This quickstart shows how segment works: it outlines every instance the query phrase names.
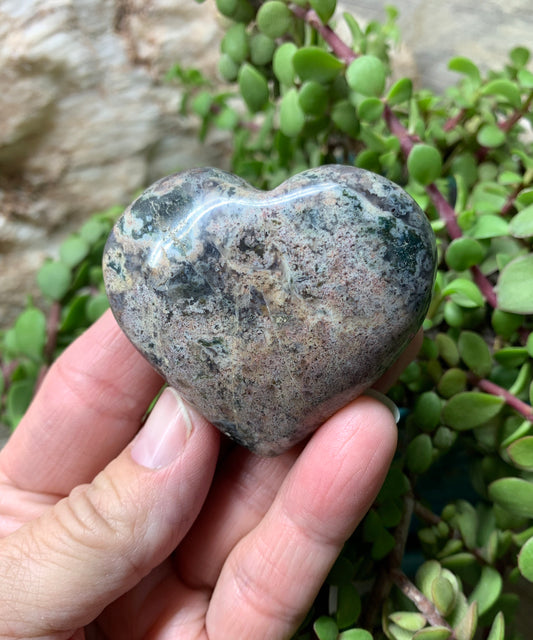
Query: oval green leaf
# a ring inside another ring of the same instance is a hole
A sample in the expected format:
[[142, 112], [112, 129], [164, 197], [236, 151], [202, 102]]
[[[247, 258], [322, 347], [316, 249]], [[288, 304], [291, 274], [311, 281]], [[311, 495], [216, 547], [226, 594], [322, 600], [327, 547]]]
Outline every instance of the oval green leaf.
[[434, 580], [440, 575], [442, 568], [438, 561], [434, 560], [428, 560], [422, 564], [416, 572], [415, 581], [418, 587], [427, 598], [431, 598], [431, 586]]
[[503, 218], [499, 216], [490, 214], [485, 214], [478, 217], [473, 230], [473, 236], [477, 239], [489, 239], [495, 237], [507, 235], [509, 223]]
[[451, 635], [452, 631], [445, 627], [439, 626], [436, 626], [424, 629], [423, 629], [418, 632], [413, 636], [412, 640], [447, 640]]
[[485, 251], [479, 242], [475, 239], [463, 236], [452, 241], [446, 251], [445, 258], [449, 267], [457, 271], [463, 271], [481, 262], [485, 254]]
[[405, 102], [411, 99], [413, 87], [411, 78], [402, 78], [392, 85], [386, 97], [386, 101], [390, 106], [394, 106], [403, 102]]
[[524, 256], [520, 256], [507, 264], [502, 270], [499, 277], [496, 290], [498, 298], [498, 307], [503, 310], [513, 313], [522, 314], [528, 314], [533, 313], [533, 254], [530, 253]]
[[68, 290], [71, 284], [72, 274], [70, 268], [62, 262], [58, 261], [46, 262], [40, 269], [37, 274], [37, 282], [43, 294], [53, 300], [61, 300]]
[[448, 69], [466, 76], [472, 80], [476, 85], [481, 83], [481, 75], [477, 66], [468, 58], [459, 56], [451, 59], [448, 64]]
[[476, 308], [484, 305], [484, 298], [476, 284], [469, 280], [462, 278], [457, 278], [448, 284], [442, 291], [442, 296], [450, 296], [454, 303], [462, 307], [469, 308]]
[[343, 632], [338, 636], [338, 640], [373, 640], [373, 636], [367, 630], [363, 629], [350, 629]]
[[41, 361], [43, 357], [43, 351], [46, 340], [46, 318], [43, 312], [36, 308], [28, 308], [19, 315], [14, 326], [15, 338], [19, 353], [35, 361]]
[[527, 436], [515, 441], [507, 448], [507, 452], [510, 458], [515, 465], [523, 469], [533, 471], [533, 436]]
[[327, 24], [333, 15], [335, 11], [336, 7], [336, 0], [308, 0], [311, 6], [324, 24]]
[[521, 478], [512, 477], [498, 479], [489, 485], [489, 498], [495, 502], [506, 510], [515, 515], [529, 518], [533, 518], [533, 484]]
[[269, 64], [272, 60], [276, 45], [275, 41], [262, 33], [256, 33], [250, 39], [250, 58], [253, 64], [261, 66]]
[[431, 599], [441, 614], [445, 616], [450, 613], [454, 606], [457, 595], [453, 585], [446, 577], [439, 575], [433, 581], [431, 587]]
[[412, 416], [417, 428], [423, 431], [430, 432], [439, 424], [442, 405], [440, 398], [434, 391], [427, 391], [419, 395], [415, 402]]
[[406, 453], [406, 463], [408, 470], [415, 474], [420, 474], [425, 472], [430, 467], [432, 460], [432, 456], [433, 450], [431, 438], [428, 434], [419, 434], [408, 445]]
[[339, 585], [338, 590], [336, 620], [339, 628], [346, 628], [353, 625], [356, 622], [360, 615], [362, 606], [360, 596], [356, 588], [352, 583]]
[[305, 115], [300, 105], [297, 88], [293, 87], [286, 92], [281, 101], [280, 108], [280, 128], [283, 134], [289, 137], [295, 137], [301, 132], [305, 123]]
[[359, 103], [357, 111], [359, 118], [363, 121], [370, 122], [374, 122], [382, 116], [384, 108], [383, 102], [379, 98], [369, 97]]
[[16, 427], [24, 415], [32, 399], [34, 390], [35, 382], [32, 378], [17, 381], [10, 385], [7, 395], [6, 408], [7, 417], [9, 424], [12, 428]]
[[416, 632], [423, 628], [426, 624], [426, 618], [420, 613], [409, 611], [398, 611], [389, 615], [390, 620], [400, 627], [408, 631]]
[[363, 55], [351, 62], [346, 72], [346, 79], [351, 89], [363, 95], [367, 96], [380, 97], [385, 89], [386, 75], [386, 69], [382, 61], [377, 57], [370, 55]]
[[519, 238], [527, 238], [533, 236], [533, 205], [530, 205], [515, 215], [510, 222], [509, 227], [509, 233], [513, 236]]
[[471, 391], [467, 391], [453, 396], [445, 405], [442, 412], [442, 417], [445, 424], [455, 429], [460, 431], [474, 428], [479, 426], [496, 416], [504, 405], [504, 399], [486, 393]]
[[91, 298], [87, 301], [86, 310], [87, 317], [90, 323], [94, 323], [109, 307], [109, 303], [108, 299], [106, 295], [102, 293], [98, 295]]
[[504, 640], [505, 634], [505, 621], [503, 613], [500, 611], [495, 617], [487, 640]]
[[327, 616], [321, 616], [314, 622], [313, 629], [319, 640], [337, 640], [338, 635], [339, 631], [336, 622], [331, 617]]
[[355, 108], [350, 102], [349, 100], [341, 100], [335, 104], [331, 114], [332, 121], [340, 130], [353, 138], [357, 138], [360, 130], [360, 127]]
[[528, 62], [530, 58], [530, 51], [525, 47], [521, 46], [517, 46], [511, 50], [509, 55], [512, 62], [516, 67], [521, 67], [525, 66]]
[[269, 0], [260, 6], [256, 19], [258, 29], [267, 36], [273, 39], [283, 36], [291, 27], [293, 20], [293, 15], [288, 6], [279, 0]]
[[494, 359], [505, 368], [511, 368], [513, 369], [522, 365], [528, 358], [528, 353], [526, 347], [505, 347], [500, 349], [494, 353]]
[[308, 81], [303, 84], [299, 91], [299, 100], [300, 106], [306, 114], [312, 115], [316, 117], [322, 116], [326, 110], [329, 98], [329, 92], [323, 85], [315, 81]]
[[243, 98], [250, 111], [255, 112], [259, 111], [265, 106], [269, 99], [269, 89], [267, 80], [256, 68], [246, 62], [240, 69], [238, 77], [238, 82], [240, 91]]
[[521, 573], [525, 578], [531, 582], [533, 582], [533, 537], [532, 537], [523, 545], [518, 557], [518, 567]]
[[460, 335], [458, 341], [458, 347], [460, 355], [463, 361], [468, 367], [472, 371], [479, 377], [485, 377], [490, 373], [492, 366], [492, 357], [488, 346], [484, 338], [477, 333], [470, 331], [463, 331]]
[[344, 66], [336, 57], [323, 49], [314, 46], [310, 46], [299, 49], [294, 55], [292, 60], [294, 68], [297, 74], [303, 82], [311, 80], [321, 83], [327, 83], [331, 82], [337, 77]]
[[481, 93], [484, 95], [496, 95], [503, 98], [512, 106], [516, 109], [520, 108], [522, 102], [520, 92], [516, 84], [507, 79], [496, 79], [489, 82], [482, 88]]
[[486, 124], [481, 127], [477, 135], [477, 140], [480, 145], [489, 148], [495, 148], [503, 145], [506, 140], [506, 133], [495, 124]]
[[442, 168], [442, 160], [439, 151], [431, 145], [419, 143], [421, 144], [415, 144], [410, 153], [407, 160], [407, 168], [412, 178], [423, 185], [428, 185], [435, 181], [440, 176]]
[[248, 57], [249, 51], [249, 43], [245, 25], [241, 23], [237, 23], [231, 26], [230, 26], [222, 40], [221, 45], [221, 52], [228, 55], [236, 64], [241, 64]]
[[218, 71], [221, 77], [228, 82], [232, 82], [238, 78], [239, 65], [234, 62], [227, 54], [221, 54], [218, 64]]
[[227, 17], [232, 17], [236, 10], [237, 10], [238, 0], [216, 0], [216, 5], [221, 14]]
[[480, 577], [476, 586], [469, 597], [469, 603], [477, 602], [478, 613], [481, 615], [489, 610], [496, 602], [501, 594], [503, 581], [499, 571], [490, 566], [483, 566]]
[[474, 636], [476, 632], [478, 619], [477, 605], [474, 601], [470, 606], [461, 620], [454, 630], [457, 640], [473, 640]]
[[462, 392], [466, 389], [467, 379], [467, 375], [465, 371], [458, 368], [452, 367], [445, 371], [438, 383], [437, 390], [442, 397], [448, 399], [457, 394]]
[[273, 70], [276, 77], [281, 84], [285, 86], [290, 86], [294, 84], [295, 73], [293, 63], [293, 58], [298, 49], [294, 43], [290, 42], [281, 44], [275, 52], [273, 58]]
[[72, 235], [64, 240], [61, 244], [59, 250], [61, 261], [71, 268], [76, 266], [88, 255], [90, 248], [88, 242], [78, 235]]
[[533, 73], [527, 69], [521, 69], [517, 75], [519, 83], [526, 89], [533, 89]]

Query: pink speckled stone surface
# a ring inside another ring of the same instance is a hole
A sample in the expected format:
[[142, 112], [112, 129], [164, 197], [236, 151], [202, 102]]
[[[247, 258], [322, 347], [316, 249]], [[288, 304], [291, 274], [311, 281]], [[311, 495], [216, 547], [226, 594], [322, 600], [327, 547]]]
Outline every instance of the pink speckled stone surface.
[[109, 236], [104, 257], [104, 277], [113, 313], [126, 335], [166, 380], [215, 425], [238, 442], [261, 455], [278, 455], [316, 429], [324, 420], [371, 385], [397, 357], [421, 325], [430, 300], [435, 269], [436, 253], [434, 236], [425, 215], [404, 191], [383, 177], [348, 166], [332, 165], [304, 171], [270, 192], [257, 191], [233, 175], [213, 168], [194, 169], [164, 178], [147, 189], [124, 213]]

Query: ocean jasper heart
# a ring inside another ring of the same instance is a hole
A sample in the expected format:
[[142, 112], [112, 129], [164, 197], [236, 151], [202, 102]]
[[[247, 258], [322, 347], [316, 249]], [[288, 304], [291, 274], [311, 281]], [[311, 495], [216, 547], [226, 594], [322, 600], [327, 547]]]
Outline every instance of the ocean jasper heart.
[[258, 191], [239, 178], [218, 169], [206, 168], [184, 171], [156, 182], [125, 210], [108, 239], [104, 257], [104, 277], [112, 310], [123, 331], [157, 371], [213, 424], [252, 451], [262, 455], [278, 455], [313, 431], [328, 417], [370, 386], [393, 362], [420, 326], [430, 301], [436, 255], [433, 232], [424, 214], [407, 194], [386, 178], [349, 166], [333, 165], [305, 171], [269, 192]]

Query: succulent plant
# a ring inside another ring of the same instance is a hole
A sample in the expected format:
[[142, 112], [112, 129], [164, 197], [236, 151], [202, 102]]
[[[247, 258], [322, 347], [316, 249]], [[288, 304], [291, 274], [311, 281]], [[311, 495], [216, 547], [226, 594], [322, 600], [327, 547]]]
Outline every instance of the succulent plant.
[[[389, 50], [398, 35], [395, 10], [389, 9], [383, 23], [373, 22], [363, 28], [350, 14], [337, 15], [335, 0], [284, 1], [217, 0], [217, 8], [228, 20], [218, 69], [226, 84], [222, 92], [199, 71], [175, 66], [166, 76], [183, 91], [182, 111], [198, 115], [200, 137], [208, 141], [212, 128], [229, 132], [233, 147], [230, 169], [256, 187], [271, 189], [299, 171], [331, 163], [348, 164], [377, 172], [404, 187], [426, 212], [438, 240], [439, 264], [434, 292], [425, 323], [423, 349], [389, 393], [402, 410], [398, 453], [378, 498], [337, 561], [296, 638], [357, 640], [520, 639], [517, 611], [519, 599], [510, 587], [516, 582], [533, 582], [533, 336], [533, 154], [531, 137], [533, 88], [529, 49], [517, 46], [502, 69], [482, 73], [469, 58], [450, 59], [449, 68], [458, 74], [458, 83], [439, 96], [424, 88], [415, 90], [410, 77], [391, 81]], [[100, 264], [104, 241], [117, 211], [97, 215], [62, 246], [60, 259], [44, 264], [37, 279], [49, 305], [43, 312], [31, 303], [2, 338], [2, 419], [14, 429], [49, 363], [106, 307]], [[341, 40], [334, 28], [343, 20], [349, 29], [350, 41]]]

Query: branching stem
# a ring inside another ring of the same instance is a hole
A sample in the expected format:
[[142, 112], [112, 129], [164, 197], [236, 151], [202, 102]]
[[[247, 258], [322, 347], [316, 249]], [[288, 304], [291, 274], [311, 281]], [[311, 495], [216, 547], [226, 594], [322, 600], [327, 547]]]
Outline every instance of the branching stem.
[[[347, 64], [356, 58], [357, 54], [341, 40], [331, 28], [321, 22], [317, 14], [313, 10], [308, 11], [299, 6], [293, 6], [292, 10], [294, 14], [317, 30], [338, 58]], [[436, 185], [432, 183], [425, 188], [444, 223], [449, 234], [453, 240], [462, 236], [462, 232], [457, 222], [457, 215], [455, 210], [448, 202]], [[406, 160], [415, 143], [421, 141], [417, 136], [410, 133], [393, 112], [389, 105], [385, 104], [383, 116], [389, 129], [399, 140], [402, 152]], [[497, 297], [491, 283], [478, 268], [474, 266], [472, 272], [476, 283], [483, 294], [488, 304], [494, 308], [497, 308]], [[526, 104], [530, 103], [533, 99], [531, 95]]]
[[352, 61], [358, 56], [329, 26], [323, 24], [319, 17], [314, 10], [308, 10], [297, 5], [292, 5], [291, 10], [296, 17], [303, 20], [317, 31], [328, 44], [336, 56], [342, 61], [348, 65]]
[[399, 570], [392, 571], [392, 578], [394, 582], [406, 597], [412, 602], [425, 617], [432, 626], [444, 627], [450, 630], [451, 634], [448, 640], [457, 640], [452, 628], [449, 624], [438, 611], [433, 603], [410, 581], [404, 573]]
[[523, 104], [520, 109], [516, 110], [508, 119], [503, 121], [498, 124], [499, 128], [506, 133], [510, 131], [514, 125], [518, 123], [528, 112], [533, 102], [533, 90]]
[[411, 491], [404, 496], [404, 507], [401, 520], [394, 531], [395, 546], [389, 555], [386, 561], [382, 565], [375, 580], [365, 613], [363, 621], [363, 626], [370, 631], [374, 628], [376, 619], [380, 612], [384, 601], [388, 597], [393, 584], [393, 572], [400, 569], [404, 553], [412, 518], [415, 501]]
[[504, 388], [496, 384], [489, 380], [480, 378], [471, 373], [469, 377], [470, 382], [481, 390], [493, 395], [500, 397], [504, 400], [506, 404], [522, 415], [525, 419], [533, 423], [533, 408], [528, 404], [522, 401], [514, 395]]

